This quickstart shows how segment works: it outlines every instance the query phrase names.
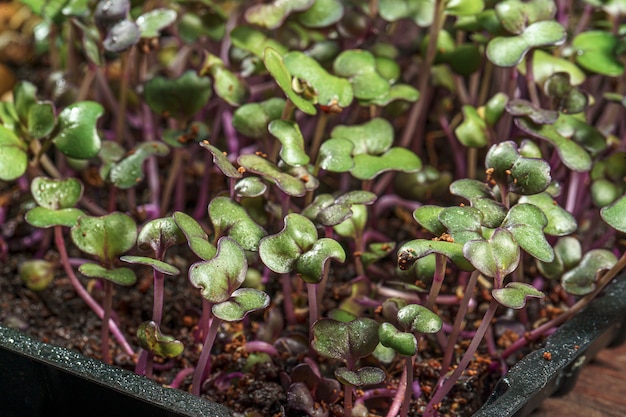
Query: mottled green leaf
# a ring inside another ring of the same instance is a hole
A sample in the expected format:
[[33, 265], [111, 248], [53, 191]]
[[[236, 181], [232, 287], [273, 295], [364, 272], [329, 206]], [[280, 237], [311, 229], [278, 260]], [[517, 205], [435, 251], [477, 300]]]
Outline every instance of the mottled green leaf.
[[157, 76], [150, 79], [144, 86], [144, 97], [146, 102], [154, 112], [160, 115], [171, 117], [178, 119], [185, 120], [191, 117], [201, 109], [208, 101], [212, 92], [211, 88], [212, 84], [210, 78], [199, 76], [196, 72], [189, 70], [176, 79], [171, 80], [165, 77]]
[[123, 213], [117, 212], [99, 217], [85, 216], [79, 217], [76, 224], [71, 229], [71, 236], [74, 243], [80, 250], [89, 254], [96, 256], [103, 262], [110, 263], [120, 255], [125, 252], [131, 249], [135, 244], [137, 233], [135, 221], [129, 216]]
[[380, 384], [385, 380], [386, 374], [381, 368], [366, 366], [354, 371], [352, 371], [345, 367], [342, 367], [335, 369], [334, 374], [338, 381], [345, 385], [357, 387]]
[[41, 228], [47, 228], [55, 226], [63, 226], [70, 227], [76, 224], [78, 218], [85, 214], [80, 209], [72, 208], [61, 209], [55, 210], [43, 207], [35, 207], [27, 212], [25, 216], [26, 221], [33, 226]]
[[176, 11], [171, 9], [160, 8], [158, 9], [154, 9], [139, 16], [136, 21], [140, 31], [142, 38], [147, 38], [158, 37], [161, 30], [171, 25], [176, 19], [177, 15]]
[[173, 358], [182, 354], [184, 350], [184, 344], [173, 337], [172, 336], [164, 335], [157, 324], [152, 321], [148, 321], [141, 323], [137, 329], [137, 339], [138, 343], [141, 348], [151, 352], [156, 355], [165, 358]]
[[268, 129], [271, 134], [280, 141], [281, 145], [280, 156], [285, 163], [292, 166], [306, 165], [309, 161], [309, 157], [305, 151], [304, 146], [304, 140], [298, 124], [293, 121], [287, 121], [278, 119], [280, 120], [274, 120], [269, 123]]
[[593, 291], [596, 287], [595, 283], [598, 275], [601, 271], [607, 270], [614, 266], [617, 262], [616, 256], [610, 251], [602, 249], [593, 249], [584, 255], [579, 265], [563, 274], [561, 280], [561, 284], [568, 293], [580, 296], [587, 294]]
[[358, 359], [366, 356], [372, 353], [378, 344], [378, 330], [379, 324], [374, 320], [367, 318], [359, 318], [347, 323], [340, 322], [330, 319], [325, 318], [315, 322], [312, 329], [313, 337], [311, 345], [316, 352], [322, 356], [333, 359], [337, 359], [345, 361], [350, 364], [354, 364]]
[[191, 250], [199, 257], [204, 260], [212, 259], [215, 255], [217, 250], [215, 246], [208, 241], [208, 237], [204, 230], [197, 221], [190, 216], [182, 212], [175, 212], [173, 215], [174, 220], [187, 239], [188, 244]]
[[217, 254], [212, 259], [195, 263], [189, 268], [189, 277], [190, 281], [194, 287], [201, 289], [202, 297], [212, 304], [221, 303], [228, 300], [235, 290], [239, 288], [245, 279], [247, 268], [247, 262], [244, 251], [235, 241], [228, 237], [221, 237], [218, 242]]
[[306, 192], [305, 184], [298, 179], [282, 171], [274, 164], [270, 161], [260, 156], [251, 154], [247, 154], [245, 155], [241, 155], [238, 159], [238, 163], [247, 170], [260, 175], [265, 178], [270, 180], [276, 184], [280, 190], [289, 195], [294, 196], [303, 196]]
[[626, 196], [623, 196], [607, 207], [602, 208], [601, 213], [602, 218], [608, 225], [621, 232], [626, 233]]
[[143, 169], [143, 164], [146, 159], [151, 156], [164, 156], [168, 154], [169, 150], [168, 146], [162, 143], [153, 141], [144, 142], [134, 148], [125, 158], [114, 164], [109, 173], [109, 177], [111, 181], [117, 188], [124, 189], [132, 188], [137, 185], [143, 180], [145, 173]]
[[119, 257], [122, 261], [133, 264], [138, 264], [152, 267], [155, 270], [161, 273], [168, 275], [176, 275], [180, 274], [180, 270], [177, 268], [162, 261], [155, 259], [147, 257], [139, 256], [134, 256], [126, 255]]
[[267, 234], [264, 229], [255, 222], [241, 205], [227, 197], [217, 197], [210, 201], [208, 208], [208, 213], [217, 236], [223, 236], [228, 235], [245, 250], [256, 251], [259, 247], [259, 241]]
[[501, 304], [507, 307], [515, 309], [520, 309], [525, 306], [527, 298], [543, 298], [544, 294], [529, 284], [518, 282], [511, 282], [503, 288], [493, 289], [492, 292], [493, 297]]
[[270, 302], [270, 297], [262, 291], [251, 288], [241, 288], [234, 291], [229, 299], [212, 306], [212, 312], [214, 316], [224, 321], [231, 322], [240, 321], [249, 313], [266, 308]]
[[497, 278], [501, 281], [507, 275], [513, 272], [518, 266], [520, 259], [520, 248], [509, 231], [505, 229], [498, 228], [494, 233], [489, 240], [473, 240], [466, 243], [463, 248], [463, 254], [471, 263], [471, 264], [483, 274], [490, 277]]
[[548, 193], [544, 192], [536, 195], [524, 196], [520, 198], [519, 203], [530, 203], [540, 208], [546, 216], [548, 220], [548, 224], [544, 229], [544, 233], [554, 236], [563, 236], [574, 232], [577, 227], [576, 219], [568, 212], [557, 204], [551, 196]]
[[120, 268], [108, 269], [94, 263], [85, 263], [79, 266], [79, 272], [87, 277], [94, 278], [102, 278], [119, 285], [130, 286], [136, 283], [137, 279], [135, 274], [130, 268]]

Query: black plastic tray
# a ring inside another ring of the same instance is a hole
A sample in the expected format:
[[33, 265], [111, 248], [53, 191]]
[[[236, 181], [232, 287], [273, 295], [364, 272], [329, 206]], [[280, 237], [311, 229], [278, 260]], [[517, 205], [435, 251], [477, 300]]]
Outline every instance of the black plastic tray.
[[[165, 388], [147, 378], [84, 356], [76, 352], [37, 341], [15, 330], [0, 326], [0, 417], [29, 417], [53, 415], [102, 417], [121, 416], [145, 417], [179, 416], [228, 417], [233, 415], [229, 409], [179, 390]], [[545, 346], [526, 356], [501, 379], [487, 401], [473, 417], [522, 417], [534, 410], [548, 396], [566, 394], [575, 384], [580, 368], [595, 356], [598, 351], [608, 346], [620, 344], [626, 340], [626, 272], [608, 286], [604, 293], [547, 339]], [[544, 352], [550, 352], [551, 360], [544, 359]]]
[[[578, 314], [564, 324], [546, 340], [545, 346], [529, 354], [516, 364], [509, 371], [497, 384], [493, 392], [481, 409], [473, 417], [521, 417], [527, 415], [539, 406], [542, 401], [551, 396], [565, 395], [574, 387], [580, 370], [584, 364], [590, 361], [601, 349], [618, 345], [626, 341], [626, 273], [622, 273], [607, 287], [603, 293]], [[544, 358], [544, 352], [550, 352], [550, 361]]]
[[125, 416], [142, 417], [189, 416], [228, 417], [232, 415], [227, 408], [179, 390], [163, 387], [151, 380], [120, 368], [108, 365], [70, 350], [37, 341], [15, 330], [0, 326], [0, 417], [31, 417], [57, 415], [62, 416], [117, 417]]

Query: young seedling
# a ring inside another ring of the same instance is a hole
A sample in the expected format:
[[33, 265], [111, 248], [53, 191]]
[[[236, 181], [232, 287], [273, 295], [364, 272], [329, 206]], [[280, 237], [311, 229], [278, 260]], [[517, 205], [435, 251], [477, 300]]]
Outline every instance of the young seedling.
[[[316, 227], [309, 219], [299, 214], [293, 213], [286, 216], [284, 220], [284, 227], [279, 233], [263, 238], [259, 245], [259, 255], [264, 264], [271, 270], [277, 273], [283, 274], [283, 291], [286, 299], [290, 297], [290, 279], [287, 274], [294, 272], [307, 283], [307, 291], [309, 299], [309, 315], [310, 323], [314, 323], [319, 316], [316, 285], [321, 282], [327, 268], [327, 264], [330, 259], [334, 259], [340, 262], [345, 262], [345, 252], [339, 243], [330, 238], [318, 238]], [[285, 305], [287, 318], [292, 315], [290, 306]]]
[[134, 372], [151, 377], [152, 369], [152, 354], [156, 353], [153, 343], [146, 343], [150, 340], [159, 340], [164, 298], [164, 275], [177, 275], [181, 272], [175, 267], [164, 262], [167, 249], [174, 245], [186, 242], [185, 236], [179, 228], [172, 217], [167, 217], [153, 220], [144, 225], [137, 237], [137, 245], [140, 249], [147, 250], [151, 249], [155, 258], [125, 255], [120, 258], [124, 262], [149, 266], [153, 269], [153, 311], [151, 323], [145, 323], [143, 328], [137, 330], [145, 336], [149, 330], [153, 339], [139, 338], [143, 350], [140, 355]]
[[[402, 382], [403, 390], [399, 389], [393, 404], [389, 411], [388, 416], [394, 416], [398, 414], [398, 408], [402, 405], [399, 415], [403, 417], [407, 416], [412, 395], [414, 365], [418, 351], [420, 334], [432, 334], [438, 332], [443, 324], [441, 318], [430, 310], [417, 304], [407, 304], [402, 300], [387, 300], [383, 305], [383, 309], [388, 313], [391, 311], [395, 312], [395, 317], [391, 317], [394, 324], [387, 322], [382, 323], [378, 330], [380, 342], [383, 346], [391, 348], [405, 358], [405, 369], [402, 374], [406, 376]], [[389, 308], [384, 309], [385, 303], [390, 304]]]
[[379, 324], [374, 320], [366, 318], [359, 318], [346, 323], [327, 318], [323, 318], [313, 324], [312, 329], [313, 339], [311, 343], [312, 348], [319, 354], [327, 358], [340, 360], [346, 363], [346, 367], [340, 367], [335, 370], [335, 375], [344, 385], [344, 417], [351, 417], [353, 405], [352, 398], [354, 386], [378, 384], [385, 380], [385, 374], [381, 369], [370, 367], [364, 367], [356, 369], [357, 361], [373, 352], [379, 342], [378, 333]]
[[243, 249], [230, 237], [222, 237], [218, 242], [217, 253], [212, 259], [195, 263], [189, 267], [189, 279], [194, 287], [201, 289], [201, 294], [211, 311], [210, 325], [206, 323], [207, 331], [201, 353], [193, 375], [192, 392], [196, 395], [200, 395], [203, 378], [210, 370], [209, 358], [220, 324], [224, 321], [231, 322], [240, 321], [251, 312], [266, 308], [269, 304], [269, 296], [263, 292], [252, 288], [239, 288], [246, 277], [247, 263]]
[[71, 236], [74, 243], [80, 250], [98, 258], [99, 264], [89, 262], [81, 265], [78, 270], [85, 276], [91, 278], [101, 278], [104, 289], [104, 297], [103, 306], [104, 312], [101, 341], [102, 345], [102, 359], [107, 363], [112, 363], [109, 351], [109, 321], [112, 311], [113, 283], [125, 286], [133, 285], [136, 281], [136, 275], [130, 268], [115, 268], [115, 262], [118, 256], [130, 250], [135, 244], [137, 234], [135, 221], [127, 215], [119, 212], [115, 212], [101, 217], [80, 216], [71, 230]]
[[85, 161], [96, 156], [101, 146], [101, 140], [94, 125], [105, 110], [100, 104], [90, 101], [77, 102], [65, 108], [56, 117], [53, 103], [36, 100], [36, 86], [28, 82], [19, 82], [13, 91], [14, 101], [2, 103], [0, 134], [0, 180], [14, 180], [26, 172], [29, 155], [32, 159], [31, 164], [35, 166], [41, 165], [51, 177], [61, 178], [58, 170], [45, 153], [46, 149], [53, 144], [60, 151], [68, 157]]
[[99, 304], [83, 286], [77, 278], [69, 261], [63, 233], [63, 226], [69, 227], [77, 224], [79, 218], [85, 214], [74, 207], [81, 198], [83, 193], [83, 186], [81, 182], [73, 178], [62, 180], [56, 180], [43, 177], [36, 177], [31, 183], [31, 192], [38, 206], [28, 211], [25, 217], [27, 222], [36, 227], [43, 228], [54, 227], [55, 243], [60, 255], [61, 262], [75, 291], [85, 302], [103, 321], [103, 325], [109, 327], [127, 354], [133, 356], [133, 350], [128, 343], [115, 322], [109, 319], [105, 308]]

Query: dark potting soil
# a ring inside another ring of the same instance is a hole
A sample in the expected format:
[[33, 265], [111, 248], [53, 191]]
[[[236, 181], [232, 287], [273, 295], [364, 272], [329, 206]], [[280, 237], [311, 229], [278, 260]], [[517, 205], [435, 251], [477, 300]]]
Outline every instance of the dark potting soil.
[[[222, 327], [213, 350], [211, 376], [204, 385], [202, 397], [224, 404], [236, 411], [253, 416], [305, 416], [302, 412], [287, 409], [287, 391], [284, 377], [307, 357], [305, 324], [285, 329], [282, 335], [291, 335], [276, 345], [280, 355], [251, 366], [252, 358], [245, 348], [246, 340], [254, 340], [256, 331], [267, 316], [267, 312], [253, 314], [245, 324], [227, 324]], [[25, 287], [17, 272], [22, 256], [16, 256], [3, 263], [0, 273], [0, 321], [3, 325], [17, 328], [41, 341], [75, 350], [85, 355], [100, 359], [100, 320], [75, 293], [61, 267], [53, 283], [45, 291], [35, 292]], [[201, 348], [197, 325], [202, 305], [199, 291], [184, 281], [184, 277], [171, 277], [166, 280], [165, 304], [162, 331], [183, 342], [187, 348], [179, 358], [165, 360], [155, 359], [154, 379], [160, 384], [171, 385], [181, 370], [192, 367], [197, 361]], [[449, 396], [442, 404], [440, 411], [443, 416], [468, 416], [478, 409], [502, 373], [483, 348]], [[152, 310], [152, 273], [138, 270], [138, 282], [134, 288], [115, 288], [114, 303], [116, 319], [132, 346], [137, 346], [135, 335], [138, 324], [151, 318]], [[433, 339], [424, 338], [421, 347], [422, 357], [415, 365], [415, 380], [419, 381], [423, 395], [412, 406], [412, 416], [418, 416], [433, 391], [439, 375], [441, 353]], [[112, 337], [110, 344], [114, 365], [133, 370], [135, 358], [127, 356]], [[345, 283], [331, 283], [326, 308], [332, 308], [350, 290]], [[385, 415], [391, 401], [390, 397], [374, 398], [366, 403], [372, 416]], [[386, 382], [397, 383], [402, 371], [402, 361], [385, 366], [390, 375]], [[341, 364], [321, 358], [317, 358], [323, 373], [331, 377], [333, 369]], [[327, 409], [329, 416], [343, 416], [343, 408], [340, 400], [333, 404], [319, 404]], [[100, 299], [102, 291], [98, 283], [80, 278], [96, 299]], [[495, 343], [503, 347], [517, 337], [505, 331]], [[174, 255], [169, 261], [184, 271], [190, 263]], [[190, 373], [181, 381], [179, 389], [190, 390], [191, 378]], [[461, 342], [458, 348], [459, 359], [468, 342]], [[467, 331], [476, 324], [468, 316]], [[51, 250], [46, 257], [53, 261], [57, 254]], [[479, 312], [475, 318], [477, 322], [483, 314]], [[455, 312], [439, 312], [449, 316]], [[279, 309], [283, 306], [270, 306]]]

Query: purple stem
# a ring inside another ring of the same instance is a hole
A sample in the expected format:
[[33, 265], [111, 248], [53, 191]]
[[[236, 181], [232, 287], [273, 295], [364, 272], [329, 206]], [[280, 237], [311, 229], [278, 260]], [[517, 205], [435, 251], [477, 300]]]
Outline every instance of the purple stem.
[[[65, 243], [63, 238], [61, 226], [55, 226], [55, 242], [61, 258], [61, 262], [72, 285], [77, 293], [96, 314], [101, 319], [103, 319], [104, 315], [103, 309], [91, 296], [82, 285], [78, 279], [69, 263]], [[111, 332], [118, 341], [125, 353], [132, 357], [134, 352], [117, 325], [113, 320], [109, 320], [109, 325]]]
[[449, 336], [443, 359], [440, 378], [443, 378], [447, 373], [451, 363], [455, 345], [461, 332], [461, 327], [469, 306], [469, 304], [472, 299], [475, 287], [480, 273], [476, 270], [472, 272], [472, 273], [466, 287], [463, 299], [459, 307], [452, 330]]
[[407, 368], [404, 366], [403, 370], [395, 397], [389, 409], [386, 417], [397, 417], [403, 402], [407, 387]]
[[[407, 417], [412, 397], [413, 379], [414, 367], [415, 355], [405, 358], [406, 376], [406, 383], [404, 387], [404, 398], [400, 414], [401, 417]], [[419, 340], [421, 335], [416, 335], [417, 342], [417, 346], [419, 346]]]
[[435, 405], [439, 404], [445, 396], [454, 386], [473, 358], [476, 351], [485, 334], [489, 328], [498, 306], [498, 301], [492, 300], [477, 330], [474, 338], [465, 352], [461, 361], [455, 369], [451, 376], [437, 389], [428, 404], [423, 417], [432, 417], [436, 415]]
[[91, 262], [90, 260], [82, 258], [68, 258], [68, 262], [71, 266], [76, 267], [81, 265], [85, 263]]
[[393, 397], [396, 393], [396, 391], [391, 389], [383, 388], [377, 388], [369, 390], [363, 392], [363, 393], [359, 398], [355, 400], [355, 406], [363, 404], [366, 401], [371, 399], [385, 397], [389, 398]]
[[103, 279], [103, 283], [105, 292], [103, 304], [104, 316], [103, 314], [101, 333], [101, 345], [102, 359], [106, 364], [111, 364], [111, 359], [109, 345], [109, 324], [111, 316], [112, 304], [112, 294], [113, 290], [112, 286], [112, 282], [106, 279]]
[[308, 306], [309, 308], [309, 339], [313, 341], [312, 325], [318, 320], [319, 316], [319, 308], [317, 296], [317, 290], [318, 284], [311, 283], [307, 283]]
[[[205, 216], [207, 212], [211, 169], [210, 169], [213, 165], [211, 153], [207, 151], [205, 154], [205, 159], [204, 170], [197, 199], [195, 210], [193, 215], [194, 219], [198, 220]], [[221, 103], [218, 107], [214, 121], [213, 129], [211, 133], [210, 143], [216, 143], [222, 128], [222, 115], [226, 104]]]
[[192, 382], [192, 394], [199, 396], [200, 394], [202, 382], [204, 378], [210, 371], [210, 364], [209, 360], [212, 347], [216, 338], [218, 329], [221, 323], [220, 319], [216, 317], [213, 317], [202, 348], [202, 351], [197, 363]]
[[352, 415], [353, 404], [352, 402], [353, 392], [353, 388], [350, 384], [345, 384], [344, 387], [344, 417], [351, 417]]
[[295, 313], [292, 296], [292, 286], [291, 279], [289, 274], [281, 274], [281, 281], [283, 296], [283, 302], [285, 314], [287, 321], [290, 325], [296, 324], [296, 320]]
[[445, 255], [439, 254], [437, 252], [435, 260], [435, 271], [428, 298], [424, 306], [424, 307], [432, 311], [433, 306], [434, 306], [445, 277], [446, 263], [446, 259]]
[[567, 200], [566, 201], [565, 210], [570, 213], [574, 214], [576, 209], [576, 204], [578, 200], [578, 193], [580, 186], [580, 180], [584, 174], [572, 171], [570, 175], [570, 180], [568, 186]]
[[193, 373], [194, 369], [193, 367], [186, 367], [188, 368], [184, 368], [178, 372], [172, 381], [169, 385], [170, 387], [175, 389], [179, 389], [187, 376]]
[[411, 211], [413, 211], [418, 208], [422, 205], [421, 203], [409, 200], [404, 199], [394, 194], [387, 194], [378, 198], [375, 203], [373, 209], [374, 216], [378, 217], [382, 215], [385, 211], [390, 210], [396, 207], [403, 207]]
[[247, 342], [244, 346], [245, 351], [250, 353], [255, 352], [260, 352], [265, 353], [272, 357], [276, 357], [279, 354], [277, 350], [273, 345], [263, 341], [257, 340]]
[[441, 116], [439, 120], [440, 125], [445, 134], [451, 149], [452, 153], [454, 157], [456, 167], [455, 178], [462, 178], [465, 176], [466, 166], [466, 162], [464, 157], [465, 153], [459, 146], [459, 142], [454, 133], [450, 127], [448, 121], [445, 117]]

